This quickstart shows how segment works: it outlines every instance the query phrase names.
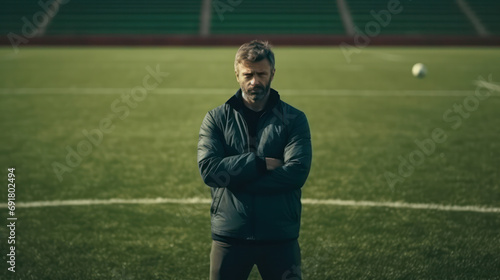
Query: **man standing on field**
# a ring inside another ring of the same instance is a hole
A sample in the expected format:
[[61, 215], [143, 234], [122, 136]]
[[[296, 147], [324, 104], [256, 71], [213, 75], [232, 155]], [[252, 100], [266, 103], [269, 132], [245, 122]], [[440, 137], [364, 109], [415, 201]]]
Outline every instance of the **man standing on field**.
[[211, 213], [212, 248], [210, 258], [210, 279], [238, 280], [247, 279], [252, 267], [256, 264], [263, 279], [301, 279], [300, 258], [300, 250], [298, 242], [301, 212], [301, 188], [307, 179], [311, 164], [312, 152], [309, 125], [304, 113], [282, 101], [277, 91], [270, 87], [275, 73], [275, 58], [268, 42], [252, 41], [241, 46], [237, 52], [235, 60], [235, 72], [240, 88], [226, 103], [208, 112], [204, 119], [199, 133], [198, 154], [198, 164], [202, 179], [211, 189], [212, 200]]

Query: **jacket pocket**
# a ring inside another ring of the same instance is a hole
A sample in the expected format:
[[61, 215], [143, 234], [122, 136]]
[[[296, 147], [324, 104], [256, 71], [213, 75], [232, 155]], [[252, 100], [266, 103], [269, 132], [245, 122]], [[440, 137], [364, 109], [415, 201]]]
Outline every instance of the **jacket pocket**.
[[212, 203], [211, 208], [211, 212], [212, 214], [216, 214], [220, 204], [221, 200], [221, 198], [225, 190], [225, 188], [216, 188], [214, 191]]
[[281, 229], [290, 227], [299, 223], [300, 219], [301, 206], [300, 201], [300, 196], [294, 192], [284, 193], [284, 194], [269, 196], [262, 196], [258, 197], [257, 206], [258, 216], [261, 223], [260, 228], [265, 228], [269, 230], [278, 228]]

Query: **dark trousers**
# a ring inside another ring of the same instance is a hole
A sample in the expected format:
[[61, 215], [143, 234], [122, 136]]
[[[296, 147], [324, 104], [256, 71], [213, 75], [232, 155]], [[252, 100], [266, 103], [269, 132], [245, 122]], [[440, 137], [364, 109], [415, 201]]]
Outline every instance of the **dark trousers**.
[[300, 249], [297, 239], [289, 242], [274, 244], [230, 244], [219, 241], [213, 241], [211, 250], [210, 261], [210, 280], [246, 280], [248, 277], [254, 265], [256, 265], [263, 280], [301, 280], [301, 275], [300, 262], [301, 258], [300, 253]]

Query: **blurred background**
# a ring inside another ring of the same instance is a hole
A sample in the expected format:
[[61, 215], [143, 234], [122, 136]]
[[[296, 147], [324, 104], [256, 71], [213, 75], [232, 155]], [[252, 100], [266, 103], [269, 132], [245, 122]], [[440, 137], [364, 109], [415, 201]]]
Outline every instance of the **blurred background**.
[[[31, 43], [58, 44], [119, 44], [124, 42], [138, 44], [186, 44], [209, 43], [213, 44], [236, 43], [241, 35], [264, 35], [279, 42], [303, 45], [340, 43], [357, 34], [371, 36], [374, 41], [386, 44], [411, 44], [405, 39], [413, 39], [413, 43], [432, 43], [491, 44], [498, 41], [500, 22], [498, 15], [500, 7], [498, 1], [490, 0], [475, 1], [457, 0], [425, 1], [397, 0], [358, 1], [354, 0], [328, 1], [324, 0], [303, 1], [293, 0], [257, 1], [231, 0], [139, 1], [135, 0], [117, 1], [44, 0], [39, 1], [23, 0], [5, 0], [2, 6], [1, 29], [4, 44], [18, 35], [30, 39]], [[315, 38], [311, 43], [306, 40], [310, 37]], [[210, 36], [218, 39], [209, 40]], [[24, 40], [17, 38], [25, 44]]]
[[[304, 1], [224, 0], [146, 1], [48, 0], [4, 0], [0, 12], [0, 162], [5, 186], [0, 193], [0, 216], [6, 225], [0, 227], [1, 279], [208, 279], [210, 243], [210, 191], [200, 178], [196, 162], [198, 131], [205, 113], [228, 100], [238, 90], [233, 67], [235, 53], [241, 44], [254, 39], [268, 40], [274, 45], [277, 73], [272, 85], [286, 102], [306, 113], [311, 127], [314, 163], [302, 194], [303, 207], [300, 239], [304, 279], [497, 279], [500, 274], [500, 118], [500, 2], [492, 0], [322, 0]], [[15, 210], [8, 209], [8, 198], [15, 195]], [[13, 217], [17, 218], [15, 230], [6, 227]], [[412, 74], [412, 67], [419, 62], [425, 66]], [[249, 279], [261, 279], [255, 267]]]

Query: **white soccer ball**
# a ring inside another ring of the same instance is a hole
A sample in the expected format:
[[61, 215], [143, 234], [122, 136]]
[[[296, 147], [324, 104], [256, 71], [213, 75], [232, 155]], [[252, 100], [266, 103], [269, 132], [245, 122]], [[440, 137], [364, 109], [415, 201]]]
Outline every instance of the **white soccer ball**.
[[425, 77], [427, 73], [427, 69], [425, 65], [421, 63], [416, 63], [412, 68], [412, 73], [414, 77], [421, 78]]

